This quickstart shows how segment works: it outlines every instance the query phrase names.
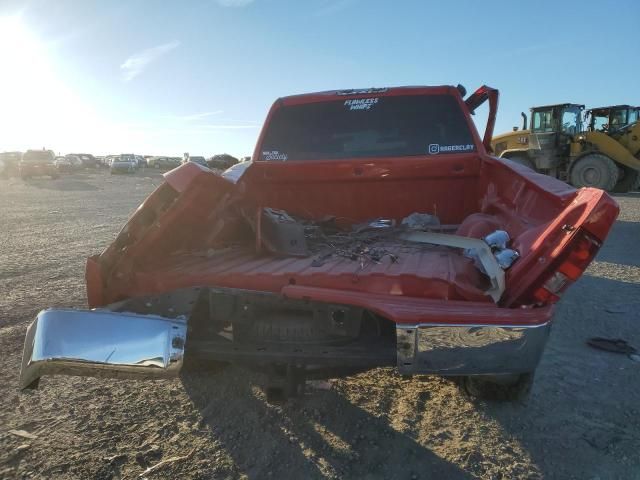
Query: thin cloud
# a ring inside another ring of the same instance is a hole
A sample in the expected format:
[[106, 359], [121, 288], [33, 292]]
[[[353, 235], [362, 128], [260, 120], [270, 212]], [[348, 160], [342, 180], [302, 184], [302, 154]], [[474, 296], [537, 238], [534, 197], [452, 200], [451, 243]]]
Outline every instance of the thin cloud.
[[254, 2], [254, 0], [217, 0], [217, 2], [220, 6], [225, 7], [230, 7], [234, 8], [245, 7]]
[[259, 128], [258, 124], [209, 124], [200, 126], [203, 128], [210, 129], [250, 129]]
[[218, 110], [214, 111], [200, 113], [180, 116], [173, 116], [173, 115], [163, 117], [166, 118], [186, 122], [194, 121], [202, 119], [207, 117], [212, 116], [218, 115], [223, 113], [223, 110]]
[[173, 41], [168, 43], [159, 45], [139, 52], [132, 55], [128, 58], [125, 61], [120, 67], [124, 81], [129, 81], [141, 74], [150, 64], [176, 48], [180, 45], [180, 41]]
[[354, 4], [359, 0], [337, 0], [335, 1], [324, 1], [322, 6], [317, 10], [312, 14], [317, 17], [333, 15], [346, 9]]

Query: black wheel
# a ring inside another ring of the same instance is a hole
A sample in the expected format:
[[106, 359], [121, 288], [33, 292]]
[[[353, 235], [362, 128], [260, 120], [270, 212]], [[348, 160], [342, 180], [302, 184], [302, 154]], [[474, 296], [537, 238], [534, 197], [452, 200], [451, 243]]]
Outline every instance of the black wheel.
[[468, 376], [462, 377], [461, 382], [462, 388], [469, 396], [483, 400], [498, 401], [521, 401], [526, 399], [530, 392], [534, 377], [534, 371], [521, 374], [493, 375], [484, 375]]
[[586, 187], [593, 187], [608, 191], [612, 191], [617, 183], [619, 175], [618, 168], [613, 160], [602, 154], [593, 153], [584, 156], [575, 161], [571, 168], [570, 177], [571, 184], [577, 188]]
[[535, 171], [536, 170], [533, 162], [524, 154], [517, 154], [505, 158], [513, 162], [527, 167]]
[[620, 193], [626, 193], [630, 191], [634, 190], [638, 188], [638, 182], [640, 178], [640, 172], [625, 166], [621, 166], [619, 169], [619, 178], [613, 189], [613, 192]]

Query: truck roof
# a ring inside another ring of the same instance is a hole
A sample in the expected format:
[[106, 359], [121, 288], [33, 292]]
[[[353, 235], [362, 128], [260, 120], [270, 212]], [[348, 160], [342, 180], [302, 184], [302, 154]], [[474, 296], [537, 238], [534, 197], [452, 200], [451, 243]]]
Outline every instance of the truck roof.
[[560, 104], [554, 104], [546, 105], [531, 107], [531, 111], [543, 109], [547, 109], [557, 107], [568, 107], [572, 106], [577, 107], [584, 109], [585, 105], [581, 104], [567, 103], [562, 103]]
[[379, 97], [384, 96], [415, 95], [435, 95], [450, 94], [461, 95], [457, 87], [449, 85], [442, 86], [410, 86], [388, 87], [377, 87], [357, 89], [349, 89], [333, 90], [301, 94], [282, 97], [275, 101], [285, 105], [292, 105], [336, 100], [346, 98], [365, 98], [373, 96]]
[[621, 109], [626, 108], [632, 108], [630, 109], [640, 108], [640, 107], [624, 104], [620, 104], [618, 105], [614, 105], [598, 107], [590, 108], [592, 109], [587, 110], [587, 112], [591, 112], [603, 110]]

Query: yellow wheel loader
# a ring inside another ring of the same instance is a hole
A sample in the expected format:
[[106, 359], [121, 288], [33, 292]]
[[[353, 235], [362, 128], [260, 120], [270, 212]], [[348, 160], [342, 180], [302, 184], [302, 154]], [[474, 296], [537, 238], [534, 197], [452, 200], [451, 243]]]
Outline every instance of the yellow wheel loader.
[[633, 107], [626, 113], [625, 124], [602, 131], [596, 128], [583, 129], [582, 115], [584, 105], [566, 103], [531, 108], [531, 128], [527, 129], [527, 117], [523, 112], [523, 125], [521, 131], [515, 126], [514, 131], [494, 137], [491, 143], [496, 155], [527, 166], [537, 171], [566, 181], [577, 187], [596, 187], [607, 191], [626, 192], [633, 188], [637, 182], [640, 169], [640, 122], [629, 123], [629, 119], [633, 119]]
[[[615, 140], [635, 157], [640, 159], [640, 107], [627, 105], [617, 105], [612, 106], [593, 108], [586, 111], [585, 122], [588, 126], [588, 132], [596, 131], [604, 133]], [[615, 191], [625, 192], [638, 187], [640, 180], [640, 172], [629, 167], [622, 165]]]

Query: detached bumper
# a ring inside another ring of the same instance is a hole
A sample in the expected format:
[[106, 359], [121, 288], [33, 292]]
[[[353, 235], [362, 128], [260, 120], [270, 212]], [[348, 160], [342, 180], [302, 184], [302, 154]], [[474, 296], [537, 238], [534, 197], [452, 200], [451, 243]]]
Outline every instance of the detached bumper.
[[501, 374], [522, 373], [532, 371], [536, 368], [548, 339], [551, 323], [549, 322], [540, 325], [520, 326], [490, 325], [398, 325], [396, 330], [397, 342], [397, 365], [400, 374], [427, 374], [452, 375]]
[[[362, 308], [342, 303], [284, 298], [278, 295], [229, 289], [204, 289], [196, 288], [150, 297], [134, 298], [109, 306], [115, 310], [46, 310], [41, 312], [27, 330], [20, 379], [21, 388], [36, 388], [41, 376], [53, 374], [145, 379], [175, 377], [180, 371], [185, 353], [198, 357], [259, 367], [290, 366], [298, 370], [329, 369], [344, 371], [396, 365], [400, 374], [491, 375], [529, 372], [535, 369], [543, 352], [551, 326], [552, 309], [510, 310], [484, 307], [457, 309], [453, 303], [430, 311], [422, 306], [420, 312], [424, 319], [434, 317], [434, 322], [395, 323], [395, 336], [391, 320], [385, 320], [390, 329], [378, 324], [385, 335], [371, 336], [371, 323], [366, 335], [361, 335]], [[210, 319], [201, 308], [189, 327], [193, 334], [187, 345], [187, 320], [195, 303], [207, 299]], [[446, 314], [464, 319], [472, 316], [477, 322], [441, 323]], [[211, 331], [212, 321], [221, 318], [233, 328]], [[498, 312], [506, 317], [489, 316], [488, 311]], [[494, 322], [510, 317], [512, 324]], [[532, 321], [535, 317], [540, 322], [524, 324], [524, 320]], [[144, 312], [161, 312], [164, 317]], [[407, 301], [397, 304], [408, 308]], [[122, 314], [123, 310], [139, 312]], [[386, 318], [394, 316], [391, 310]]]
[[186, 332], [186, 321], [150, 315], [141, 315], [104, 311], [46, 310], [41, 312], [27, 330], [20, 377], [20, 388], [37, 388], [39, 377], [50, 374], [58, 374], [120, 378], [138, 378], [142, 379], [171, 377], [177, 375], [182, 365]]

